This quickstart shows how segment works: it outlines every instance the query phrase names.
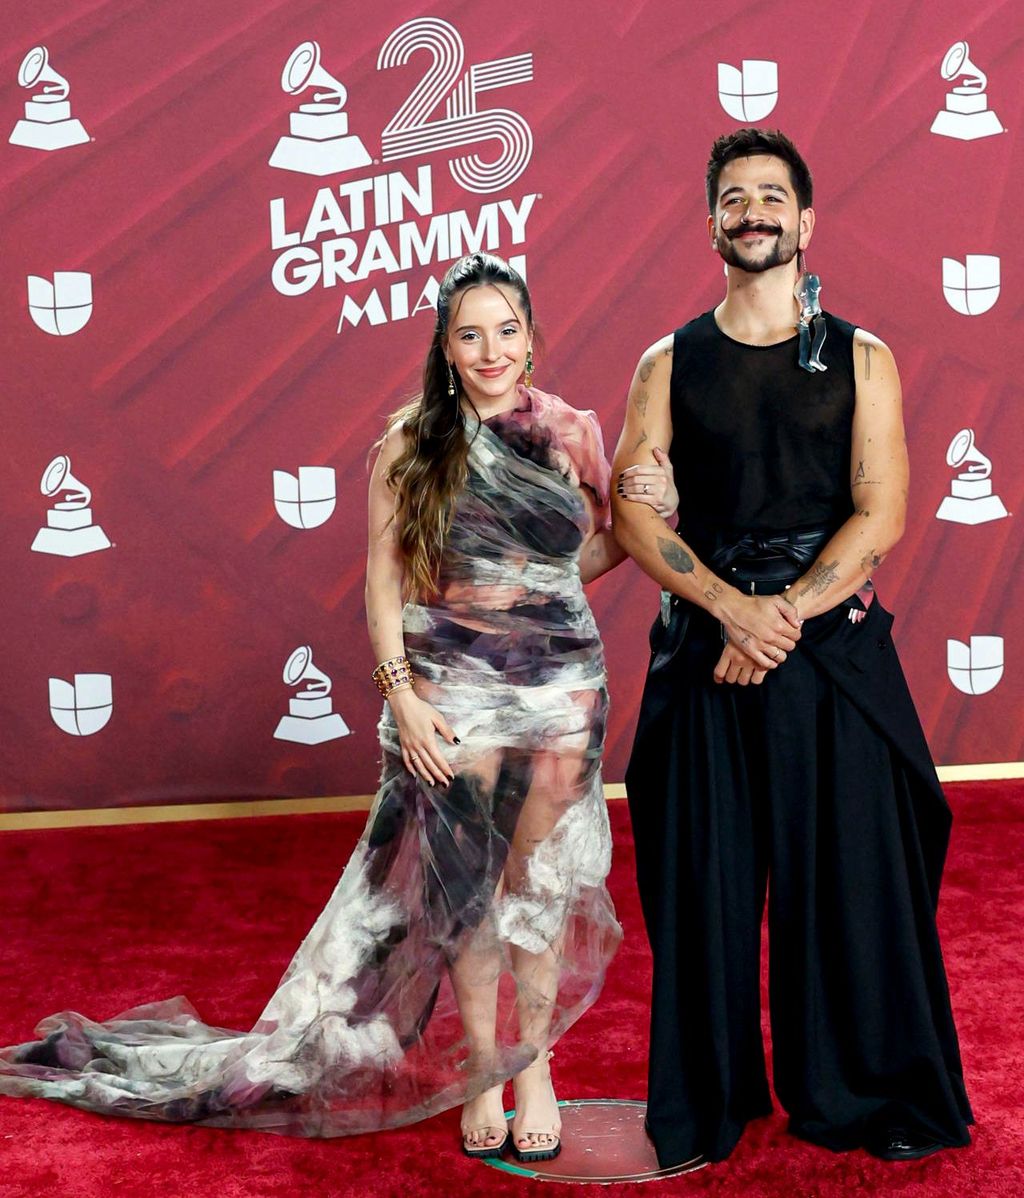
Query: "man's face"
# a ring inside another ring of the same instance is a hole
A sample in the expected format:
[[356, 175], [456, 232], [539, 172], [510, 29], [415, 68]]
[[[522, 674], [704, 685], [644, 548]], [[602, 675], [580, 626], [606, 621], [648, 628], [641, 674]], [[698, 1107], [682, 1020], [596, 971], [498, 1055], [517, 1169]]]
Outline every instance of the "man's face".
[[809, 209], [800, 211], [786, 163], [770, 154], [736, 158], [725, 165], [719, 178], [716, 211], [708, 220], [713, 245], [726, 263], [749, 273], [759, 273], [788, 264], [809, 241], [813, 223], [813, 212]]

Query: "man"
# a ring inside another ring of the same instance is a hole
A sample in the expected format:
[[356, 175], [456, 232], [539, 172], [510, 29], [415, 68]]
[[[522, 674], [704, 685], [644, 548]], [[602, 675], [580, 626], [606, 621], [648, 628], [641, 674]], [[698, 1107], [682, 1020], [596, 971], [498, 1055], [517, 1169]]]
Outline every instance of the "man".
[[710, 246], [728, 263], [728, 287], [722, 304], [651, 346], [635, 370], [614, 468], [616, 475], [668, 448], [681, 497], [675, 532], [652, 509], [615, 499], [615, 532], [626, 550], [663, 589], [662, 613], [651, 632], [653, 652], [627, 777], [641, 898], [654, 959], [648, 1126], [662, 1165], [728, 1157], [748, 1121], [771, 1111], [760, 1026], [759, 969], [761, 919], [767, 890], [774, 1083], [794, 1134], [837, 1151], [863, 1147], [884, 1159], [909, 1159], [968, 1142], [971, 1121], [934, 918], [950, 818], [890, 636], [891, 617], [874, 598], [867, 580], [903, 534], [908, 474], [899, 380], [892, 353], [877, 337], [816, 308], [817, 279], [800, 272], [815, 224], [810, 173], [791, 141], [778, 132], [744, 129], [715, 142], [707, 174]]

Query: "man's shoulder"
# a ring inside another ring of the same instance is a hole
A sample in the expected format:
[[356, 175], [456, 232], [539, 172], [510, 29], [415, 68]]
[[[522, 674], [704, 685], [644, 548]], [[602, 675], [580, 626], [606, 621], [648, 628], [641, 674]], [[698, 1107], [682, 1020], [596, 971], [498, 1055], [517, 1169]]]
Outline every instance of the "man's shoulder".
[[825, 310], [824, 314], [829, 323], [833, 325], [837, 332], [852, 341], [855, 334], [859, 331], [863, 331], [863, 326], [840, 317], [831, 311]]
[[714, 309], [709, 309], [692, 318], [675, 330], [671, 336], [673, 341], [679, 338], [691, 338], [696, 336], [705, 337], [713, 335], [717, 328], [714, 318]]

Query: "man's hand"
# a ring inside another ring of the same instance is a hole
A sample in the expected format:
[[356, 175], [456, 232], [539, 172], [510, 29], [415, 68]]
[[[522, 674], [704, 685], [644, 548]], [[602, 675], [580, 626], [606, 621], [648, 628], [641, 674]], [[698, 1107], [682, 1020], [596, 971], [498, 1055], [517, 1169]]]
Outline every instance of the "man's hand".
[[747, 656], [754, 667], [761, 670], [768, 670], [777, 667], [795, 647], [801, 635], [801, 622], [794, 607], [781, 595], [761, 596], [744, 594], [733, 590], [728, 596], [723, 597], [718, 613], [732, 646]]
[[[749, 684], [760, 685], [769, 672], [765, 669], [759, 669], [747, 655], [730, 642], [727, 642], [714, 672], [715, 683], [733, 683], [744, 686]], [[784, 653], [780, 660], [785, 660]]]

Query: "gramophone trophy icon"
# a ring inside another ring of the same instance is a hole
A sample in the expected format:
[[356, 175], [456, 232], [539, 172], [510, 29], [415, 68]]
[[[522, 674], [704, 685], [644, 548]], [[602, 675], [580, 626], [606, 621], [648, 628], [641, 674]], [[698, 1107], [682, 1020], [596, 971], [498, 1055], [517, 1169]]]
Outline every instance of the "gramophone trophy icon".
[[58, 454], [46, 467], [40, 485], [41, 492], [48, 497], [64, 495], [47, 513], [47, 525], [39, 530], [31, 546], [31, 550], [65, 557], [75, 557], [111, 547], [111, 543], [101, 528], [92, 523], [91, 490], [72, 475], [70, 457]]
[[940, 69], [943, 78], [949, 83], [962, 76], [963, 82], [946, 93], [945, 108], [936, 115], [930, 132], [962, 140], [972, 140], [1005, 132], [994, 111], [988, 108], [986, 91], [987, 77], [969, 58], [969, 47], [967, 41], [958, 41], [947, 51]]
[[343, 84], [321, 66], [320, 47], [316, 41], [306, 41], [297, 47], [290, 56], [282, 72], [281, 87], [287, 93], [294, 96], [313, 86], [325, 89], [314, 93], [311, 101], [300, 105], [298, 111], [290, 114], [290, 135], [281, 137], [269, 161], [270, 166], [318, 176], [341, 172], [368, 165], [371, 159], [360, 138], [348, 135], [348, 116], [343, 110], [348, 93]]
[[951, 494], [944, 498], [936, 514], [938, 519], [969, 525], [975, 525], [1007, 517], [1008, 513], [1002, 501], [992, 490], [990, 460], [976, 448], [973, 429], [962, 429], [953, 438], [947, 451], [946, 464], [956, 469], [966, 466], [951, 482]]
[[312, 652], [310, 646], [300, 646], [289, 656], [283, 671], [283, 681], [293, 688], [305, 681], [307, 685], [289, 700], [289, 714], [282, 717], [274, 733], [275, 738], [304, 744], [316, 744], [348, 735], [350, 730], [340, 714], [333, 712], [330, 694], [332, 684], [329, 678], [313, 665]]
[[42, 90], [25, 103], [25, 118], [18, 121], [9, 139], [9, 143], [50, 151], [88, 142], [90, 138], [79, 120], [72, 118], [68, 96], [70, 89], [68, 81], [50, 66], [46, 47], [39, 45], [30, 50], [21, 63], [18, 75], [19, 86], [31, 89], [42, 83]]

